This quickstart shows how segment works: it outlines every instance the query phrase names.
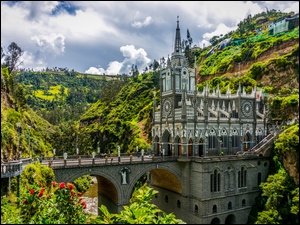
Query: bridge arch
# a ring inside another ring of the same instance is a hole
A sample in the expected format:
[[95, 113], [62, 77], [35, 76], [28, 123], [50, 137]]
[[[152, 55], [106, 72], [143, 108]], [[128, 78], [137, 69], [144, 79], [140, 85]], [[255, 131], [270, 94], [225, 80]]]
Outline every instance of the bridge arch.
[[220, 224], [220, 219], [216, 217], [212, 219], [211, 224]]
[[[120, 183], [116, 178], [116, 177], [104, 171], [99, 171], [97, 170], [93, 171], [85, 170], [81, 170], [83, 171], [78, 171], [75, 173], [69, 176], [68, 179], [64, 182], [73, 182], [78, 178], [87, 175], [94, 176], [97, 178], [98, 188], [98, 193], [102, 194], [102, 195], [111, 200], [114, 204], [119, 204], [122, 199], [121, 191], [122, 189]], [[102, 186], [104, 187], [105, 186], [107, 188], [102, 188]]]
[[[98, 183], [98, 204], [105, 204], [109, 210], [114, 213], [118, 213], [122, 210], [124, 205], [128, 205], [134, 189], [134, 187], [139, 179], [145, 174], [149, 175], [153, 179], [149, 181], [150, 186], [167, 189], [179, 194], [186, 192], [183, 188], [180, 177], [182, 172], [179, 167], [176, 166], [176, 162], [160, 161], [159, 162], [126, 164], [111, 164], [99, 166], [75, 167], [75, 166], [59, 168], [54, 168], [55, 177], [57, 182], [72, 182], [82, 176], [87, 175], [96, 176]], [[124, 170], [127, 170], [126, 175], [124, 174]]]
[[232, 214], [231, 214], [227, 216], [225, 220], [225, 224], [236, 224], [236, 217]]
[[[150, 183], [151, 183], [155, 186], [163, 187], [180, 194], [182, 193], [182, 185], [180, 181], [180, 174], [169, 166], [165, 164], [159, 163], [161, 164], [152, 164], [146, 165], [137, 173], [135, 173], [131, 180], [132, 181], [128, 189], [132, 191], [128, 191], [126, 196], [123, 196], [127, 199], [130, 199], [135, 185], [140, 178], [145, 174], [150, 171]], [[172, 179], [172, 186], [165, 184]], [[155, 182], [158, 178], [165, 182]]]

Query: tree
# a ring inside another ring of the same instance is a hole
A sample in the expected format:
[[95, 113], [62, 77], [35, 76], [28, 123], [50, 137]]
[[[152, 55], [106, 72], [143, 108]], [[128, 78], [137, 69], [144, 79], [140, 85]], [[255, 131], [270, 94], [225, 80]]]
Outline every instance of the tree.
[[161, 210], [155, 205], [150, 203], [154, 195], [159, 192], [144, 184], [143, 186], [135, 191], [134, 192], [130, 201], [130, 206], [124, 206], [124, 209], [118, 214], [110, 214], [105, 205], [99, 207], [100, 211], [100, 215], [95, 219], [94, 223], [107, 224], [185, 224], [185, 222], [180, 219], [176, 219], [175, 215], [173, 213], [167, 214]]
[[159, 62], [158, 61], [154, 59], [153, 64], [153, 71], [157, 71], [156, 70], [159, 66]]
[[185, 56], [188, 62], [189, 67], [192, 67], [194, 62], [194, 56], [191, 50], [192, 49], [192, 45], [193, 41], [189, 31], [189, 29], [187, 29], [187, 40], [183, 40], [183, 44]]
[[13, 42], [8, 46], [8, 50], [5, 54], [1, 46], [1, 58], [3, 55], [4, 59], [4, 62], [2, 66], [5, 67], [7, 67], [9, 72], [10, 73], [16, 69], [18, 65], [20, 57], [22, 56], [23, 52], [21, 48], [14, 42]]

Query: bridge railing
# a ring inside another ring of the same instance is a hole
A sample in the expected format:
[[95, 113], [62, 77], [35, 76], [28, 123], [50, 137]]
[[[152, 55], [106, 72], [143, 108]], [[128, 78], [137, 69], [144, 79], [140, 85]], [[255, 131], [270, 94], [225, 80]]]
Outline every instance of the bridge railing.
[[22, 172], [22, 161], [12, 161], [7, 163], [1, 164], [1, 178], [4, 178], [17, 176], [21, 174]]
[[252, 151], [244, 152], [243, 155], [251, 155], [255, 154], [257, 155], [261, 154], [264, 155], [264, 153], [268, 148], [270, 146], [273, 144], [273, 140], [278, 136], [275, 134], [271, 133], [267, 136], [261, 141], [250, 150]]
[[54, 160], [43, 161], [43, 164], [55, 169], [63, 168], [84, 167], [96, 166], [97, 167], [102, 166], [106, 166], [120, 164], [132, 164], [149, 163], [153, 163], [173, 162], [177, 161], [186, 162], [192, 161], [199, 162], [208, 162], [215, 161], [234, 160], [242, 158], [240, 157], [252, 158], [259, 157], [254, 154], [252, 155], [233, 155], [211, 156], [202, 157], [194, 156], [154, 156], [150, 157], [146, 156], [137, 158], [138, 157], [121, 157], [119, 160], [118, 157], [112, 157], [105, 159], [101, 158], [101, 159], [97, 158], [93, 159], [89, 158], [76, 159], [58, 160]]
[[24, 159], [21, 159], [22, 163], [22, 167], [24, 168], [29, 164], [33, 162], [32, 158], [28, 158]]

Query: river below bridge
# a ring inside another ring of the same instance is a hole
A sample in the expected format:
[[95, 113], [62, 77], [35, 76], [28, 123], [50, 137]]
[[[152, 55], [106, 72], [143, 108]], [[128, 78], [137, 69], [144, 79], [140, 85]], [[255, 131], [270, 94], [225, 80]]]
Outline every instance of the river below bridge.
[[82, 195], [83, 199], [87, 204], [86, 210], [85, 208], [84, 211], [87, 212], [88, 212], [94, 215], [98, 215], [98, 186], [96, 177], [92, 177], [94, 183], [90, 186], [90, 188]]

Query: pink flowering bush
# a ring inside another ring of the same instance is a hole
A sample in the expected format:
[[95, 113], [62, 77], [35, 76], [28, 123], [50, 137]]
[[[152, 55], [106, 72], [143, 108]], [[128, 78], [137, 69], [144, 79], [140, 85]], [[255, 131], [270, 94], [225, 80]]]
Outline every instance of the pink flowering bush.
[[23, 223], [46, 224], [51, 224], [55, 223], [64, 224], [82, 224], [86, 223], [88, 219], [88, 215], [82, 210], [86, 208], [86, 203], [82, 199], [80, 192], [75, 191], [73, 184], [69, 183], [65, 184], [64, 182], [57, 184], [56, 182], [52, 182], [51, 190], [49, 191], [43, 187], [36, 184], [32, 185], [26, 187], [20, 199], [20, 207], [21, 211], [20, 214]]

